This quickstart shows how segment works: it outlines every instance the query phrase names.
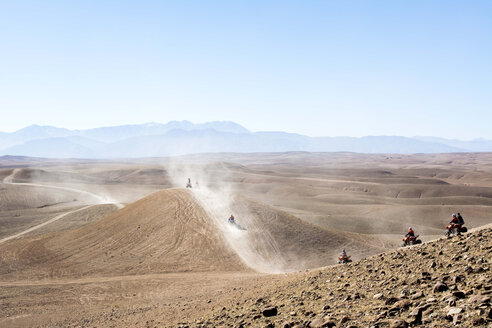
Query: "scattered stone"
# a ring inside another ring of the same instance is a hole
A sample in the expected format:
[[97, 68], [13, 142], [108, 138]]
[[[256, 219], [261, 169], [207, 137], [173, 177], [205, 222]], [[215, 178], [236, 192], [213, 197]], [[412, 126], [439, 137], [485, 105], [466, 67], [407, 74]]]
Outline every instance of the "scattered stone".
[[419, 291], [415, 293], [410, 296], [410, 299], [415, 300], [420, 298], [424, 296], [424, 295], [422, 291]]
[[278, 313], [278, 311], [276, 307], [268, 307], [264, 309], [263, 308], [262, 315], [266, 317], [276, 316]]
[[412, 318], [411, 324], [414, 325], [418, 325], [422, 323], [422, 318], [423, 308], [419, 307], [417, 307], [410, 312], [409, 317]]
[[470, 303], [476, 303], [478, 304], [487, 303], [485, 304], [490, 303], [490, 297], [485, 295], [475, 295], [471, 297], [470, 297], [468, 301]]
[[382, 293], [378, 293], [374, 295], [373, 298], [374, 299], [379, 299], [383, 297], [383, 294]]
[[328, 327], [328, 328], [337, 326], [336, 325], [335, 322], [331, 321], [332, 320], [319, 319], [315, 319], [309, 323], [308, 327], [313, 328], [321, 328]]
[[455, 276], [453, 276], [452, 280], [451, 280], [453, 284], [456, 284], [462, 281], [462, 277], [457, 275]]
[[448, 312], [447, 315], [450, 316], [455, 316], [453, 315], [459, 314], [463, 312], [463, 309], [459, 307], [451, 307]]
[[445, 291], [449, 289], [447, 285], [445, 283], [441, 282], [438, 282], [434, 285], [433, 290], [435, 292], [441, 292]]
[[386, 299], [385, 303], [386, 305], [390, 305], [395, 303], [399, 301], [401, 299], [394, 297], [388, 297], [390, 298]]
[[350, 319], [348, 316], [344, 316], [340, 321], [340, 325], [345, 323], [351, 320]]
[[405, 309], [410, 307], [412, 303], [411, 302], [411, 301], [407, 299], [402, 299], [404, 300], [397, 301], [393, 306], [394, 308]]
[[408, 328], [408, 326], [409, 326], [407, 322], [403, 320], [396, 320], [394, 321], [393, 321], [390, 327], [393, 328]]
[[453, 291], [453, 296], [459, 299], [461, 299], [465, 298], [465, 293], [461, 291], [455, 291], [454, 293]]
[[479, 318], [475, 318], [472, 320], [472, 324], [475, 326], [485, 325], [487, 324], [487, 320], [481, 317], [477, 317]]

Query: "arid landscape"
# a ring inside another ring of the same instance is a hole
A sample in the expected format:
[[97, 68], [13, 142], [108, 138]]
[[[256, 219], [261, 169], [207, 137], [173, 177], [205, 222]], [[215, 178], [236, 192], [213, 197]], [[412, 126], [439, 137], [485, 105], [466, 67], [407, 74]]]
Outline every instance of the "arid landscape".
[[[490, 277], [492, 205], [492, 153], [417, 154], [413, 155], [287, 152], [283, 153], [224, 153], [124, 160], [60, 160], [5, 156], [0, 159], [0, 327], [295, 327], [329, 327], [332, 323], [339, 327], [407, 327], [400, 320], [418, 325], [418, 318], [432, 328], [455, 324], [464, 326], [490, 324]], [[462, 213], [470, 233], [445, 240], [443, 235], [451, 213]], [[423, 245], [401, 249], [401, 240], [410, 225], [423, 241]], [[347, 265], [335, 265], [343, 247], [355, 262]], [[432, 290], [439, 281], [450, 287], [442, 292]], [[232, 225], [226, 220], [233, 213], [238, 225]], [[194, 188], [184, 188], [189, 177]], [[262, 312], [270, 306], [276, 314]]]

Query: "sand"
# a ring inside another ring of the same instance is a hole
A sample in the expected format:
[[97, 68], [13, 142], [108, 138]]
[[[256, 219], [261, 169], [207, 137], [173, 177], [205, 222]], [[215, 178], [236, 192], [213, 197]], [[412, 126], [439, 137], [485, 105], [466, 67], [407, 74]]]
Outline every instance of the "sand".
[[[279, 153], [275, 154], [218, 154], [126, 161], [24, 161], [0, 160], [0, 279], [0, 326], [113, 326], [117, 320], [119, 326], [175, 326], [181, 321], [192, 321], [218, 307], [224, 307], [246, 291], [262, 290], [273, 283], [294, 279], [305, 270], [334, 265], [342, 247], [356, 260], [398, 248], [409, 224], [424, 241], [440, 237], [451, 213], [461, 211], [469, 229], [492, 223], [492, 154], [372, 155], [345, 153]], [[244, 231], [227, 224], [227, 218], [232, 212]], [[183, 189], [188, 177], [199, 182], [201, 188]]]

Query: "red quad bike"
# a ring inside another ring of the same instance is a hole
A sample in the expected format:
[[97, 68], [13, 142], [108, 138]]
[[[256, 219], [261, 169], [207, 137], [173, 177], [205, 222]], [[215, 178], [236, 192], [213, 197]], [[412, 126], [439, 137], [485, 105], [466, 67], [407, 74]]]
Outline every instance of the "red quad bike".
[[423, 243], [422, 242], [419, 238], [418, 240], [419, 235], [415, 236], [411, 236], [405, 237], [402, 239], [403, 241], [402, 247], [419, 244]]
[[347, 256], [345, 257], [341, 255], [338, 258], [338, 264], [344, 264], [351, 263], [352, 261], [350, 256]]
[[461, 235], [461, 233], [463, 233], [467, 232], [467, 228], [461, 225], [452, 223], [446, 226], [446, 228], [445, 237], [450, 237], [453, 235]]

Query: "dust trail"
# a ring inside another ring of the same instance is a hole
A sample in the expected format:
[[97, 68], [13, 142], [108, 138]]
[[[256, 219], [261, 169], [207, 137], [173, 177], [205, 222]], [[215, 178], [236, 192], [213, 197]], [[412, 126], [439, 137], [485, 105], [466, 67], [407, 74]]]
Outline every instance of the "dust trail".
[[[166, 166], [170, 176], [176, 186], [184, 187], [188, 178], [192, 179], [193, 185], [192, 192], [198, 202], [204, 209], [231, 249], [235, 251], [245, 264], [257, 271], [267, 273], [281, 273], [294, 270], [289, 269], [280, 249], [275, 240], [267, 230], [262, 228], [262, 220], [269, 220], [260, 214], [253, 214], [245, 204], [238, 200], [235, 189], [228, 179], [227, 168], [219, 168], [219, 175], [207, 165], [201, 166], [184, 165], [180, 164]], [[237, 223], [246, 230], [241, 230], [235, 225], [228, 223], [228, 217], [233, 213]], [[199, 188], [196, 187], [195, 180], [199, 182]]]
[[89, 205], [82, 208], [75, 210], [69, 211], [54, 217], [51, 219], [38, 225], [34, 226], [19, 233], [0, 239], [0, 244], [1, 244], [7, 241], [18, 237], [40, 228], [44, 226], [54, 222], [70, 214], [85, 210], [86, 209], [90, 208], [97, 205]]

